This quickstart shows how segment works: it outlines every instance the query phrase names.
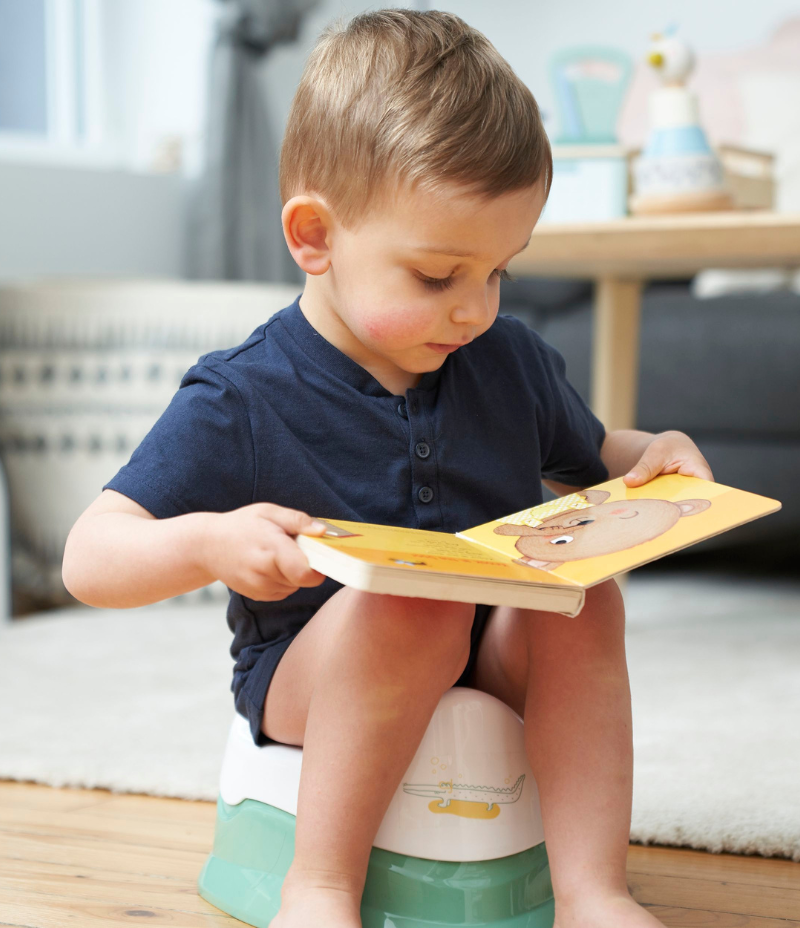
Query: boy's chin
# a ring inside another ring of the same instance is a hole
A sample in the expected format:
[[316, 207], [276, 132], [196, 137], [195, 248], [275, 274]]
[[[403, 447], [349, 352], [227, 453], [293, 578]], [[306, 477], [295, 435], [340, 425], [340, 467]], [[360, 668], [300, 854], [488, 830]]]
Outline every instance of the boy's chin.
[[448, 356], [447, 354], [441, 354], [417, 360], [410, 361], [402, 367], [408, 373], [421, 374], [437, 370], [440, 368]]
[[421, 348], [408, 353], [408, 357], [399, 358], [395, 356], [392, 360], [396, 367], [405, 373], [413, 375], [420, 375], [438, 370], [444, 363], [450, 353], [444, 352], [440, 353], [435, 352], [423, 345]]

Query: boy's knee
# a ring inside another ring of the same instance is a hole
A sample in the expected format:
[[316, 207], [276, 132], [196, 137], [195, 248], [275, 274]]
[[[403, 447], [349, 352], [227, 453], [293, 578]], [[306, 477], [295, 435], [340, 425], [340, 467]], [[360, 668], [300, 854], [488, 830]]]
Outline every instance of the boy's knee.
[[624, 648], [625, 622], [625, 611], [623, 598], [618, 586], [613, 579], [586, 590], [585, 605], [576, 619], [579, 629], [578, 634], [584, 645], [591, 649], [604, 652], [610, 649], [615, 653]]
[[580, 615], [604, 617], [608, 619], [615, 619], [624, 622], [625, 611], [623, 597], [618, 585], [614, 579], [610, 579], [587, 590], [584, 607]]
[[447, 687], [454, 685], [466, 665], [470, 650], [471, 632], [476, 607], [472, 604], [375, 594], [351, 591], [357, 595], [356, 612], [362, 621], [381, 637], [386, 647], [391, 648], [397, 659], [424, 669], [426, 673], [449, 680]]

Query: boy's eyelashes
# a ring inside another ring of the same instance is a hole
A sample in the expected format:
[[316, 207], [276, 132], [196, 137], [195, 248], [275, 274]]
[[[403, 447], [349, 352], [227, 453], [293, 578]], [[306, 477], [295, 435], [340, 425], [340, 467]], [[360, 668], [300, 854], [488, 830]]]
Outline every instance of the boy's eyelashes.
[[[453, 287], [453, 276], [452, 274], [447, 277], [441, 278], [435, 278], [420, 274], [419, 278], [426, 288], [433, 290], [444, 290]], [[517, 279], [510, 275], [506, 269], [494, 269], [491, 273], [490, 277], [494, 277], [500, 280], [509, 281], [514, 281]]]

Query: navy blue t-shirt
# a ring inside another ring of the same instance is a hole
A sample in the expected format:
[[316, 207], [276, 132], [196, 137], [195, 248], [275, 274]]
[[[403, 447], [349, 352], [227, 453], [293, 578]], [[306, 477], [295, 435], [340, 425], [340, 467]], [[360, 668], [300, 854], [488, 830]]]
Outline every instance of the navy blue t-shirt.
[[[452, 533], [542, 502], [542, 476], [572, 486], [589, 486], [609, 477], [599, 453], [605, 430], [566, 379], [563, 357], [524, 324], [511, 316], [499, 316], [486, 333], [447, 357], [439, 370], [424, 374], [418, 386], [402, 396], [392, 395], [374, 377], [318, 334], [301, 312], [299, 300], [273, 316], [238, 347], [208, 353], [187, 371], [167, 409], [115, 477], [104, 485], [134, 500], [159, 519], [199, 511], [225, 512], [260, 501], [296, 508], [316, 517], [379, 523]], [[318, 587], [302, 588], [280, 602], [258, 602], [231, 591], [227, 621], [233, 633], [234, 680], [246, 678], [245, 697], [262, 701], [277, 659], [266, 652], [280, 652], [340, 585], [329, 579]]]

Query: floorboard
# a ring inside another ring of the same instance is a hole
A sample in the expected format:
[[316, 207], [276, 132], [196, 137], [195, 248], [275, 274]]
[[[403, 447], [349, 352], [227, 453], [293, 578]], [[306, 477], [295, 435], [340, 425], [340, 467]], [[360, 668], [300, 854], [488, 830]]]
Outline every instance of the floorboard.
[[[12, 928], [95, 928], [99, 925], [119, 928], [143, 924], [181, 928], [230, 928], [242, 924], [213, 907], [199, 896], [195, 884], [213, 840], [215, 804], [109, 792], [104, 790], [56, 789], [36, 784], [0, 781], [0, 927]], [[684, 849], [630, 846], [627, 878], [634, 897], [669, 928], [800, 928], [800, 865], [787, 860], [712, 854]]]

